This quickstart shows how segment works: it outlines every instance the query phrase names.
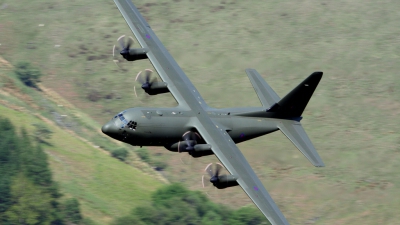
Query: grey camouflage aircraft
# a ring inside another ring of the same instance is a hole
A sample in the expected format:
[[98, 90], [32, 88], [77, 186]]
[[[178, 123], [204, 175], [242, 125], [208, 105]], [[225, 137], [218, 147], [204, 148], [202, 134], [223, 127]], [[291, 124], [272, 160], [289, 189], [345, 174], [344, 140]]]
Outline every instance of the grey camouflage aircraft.
[[170, 92], [179, 104], [171, 108], [132, 108], [124, 110], [116, 115], [102, 127], [102, 132], [115, 139], [136, 146], [162, 146], [171, 151], [186, 152], [195, 158], [214, 154], [231, 175], [218, 175], [221, 168], [220, 163], [213, 169], [210, 165], [205, 169], [211, 177], [210, 182], [219, 189], [240, 185], [244, 191], [272, 224], [283, 225], [289, 224], [235, 143], [246, 141], [279, 130], [283, 132], [314, 166], [323, 168], [324, 164], [307, 135], [300, 122], [302, 114], [322, 76], [323, 72], [314, 72], [294, 89], [281, 99], [265, 81], [255, 69], [246, 69], [247, 74], [262, 104], [262, 107], [216, 109], [209, 107], [191, 82], [160, 41], [144, 18], [130, 0], [113, 0], [117, 6], [142, 48], [130, 48], [132, 41], [125, 44], [123, 38], [119, 39], [122, 57], [129, 61], [149, 59], [163, 81], [152, 80], [148, 69], [145, 74], [140, 74], [135, 78], [142, 83], [141, 87], [148, 95], [155, 95]]

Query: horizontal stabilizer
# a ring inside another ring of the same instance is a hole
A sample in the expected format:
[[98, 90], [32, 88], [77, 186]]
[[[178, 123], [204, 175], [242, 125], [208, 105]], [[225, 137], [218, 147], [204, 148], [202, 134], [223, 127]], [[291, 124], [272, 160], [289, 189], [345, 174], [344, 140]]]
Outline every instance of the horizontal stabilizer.
[[275, 103], [279, 102], [280, 98], [276, 93], [267, 83], [255, 69], [247, 69], [245, 70], [252, 84], [255, 91], [256, 91], [257, 95], [261, 102], [264, 107], [268, 108], [275, 104]]
[[307, 135], [300, 122], [295, 121], [291, 120], [281, 120], [278, 125], [278, 127], [292, 142], [304, 155], [314, 166], [319, 167], [323, 167], [325, 166], [322, 160], [316, 150], [311, 141]]

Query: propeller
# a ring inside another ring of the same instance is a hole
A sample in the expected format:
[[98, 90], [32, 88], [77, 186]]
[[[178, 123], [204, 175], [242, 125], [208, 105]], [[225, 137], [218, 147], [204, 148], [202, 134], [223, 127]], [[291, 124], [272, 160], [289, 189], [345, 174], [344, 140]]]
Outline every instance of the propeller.
[[[153, 77], [152, 79], [152, 75], [153, 71], [149, 69], [145, 69], [144, 74], [142, 72], [144, 71], [140, 71], [137, 75], [135, 81], [139, 84], [142, 89], [146, 91], [146, 90], [150, 89], [152, 84], [157, 81], [157, 78]], [[138, 97], [138, 95], [136, 89], [136, 84], [134, 87], [134, 92], [136, 97]]]
[[[221, 170], [224, 167], [219, 163], [215, 163], [214, 170], [213, 168], [212, 163], [211, 163], [207, 165], [204, 171], [209, 175], [210, 179], [209, 181], [215, 186], [219, 181], [219, 177]], [[205, 181], [205, 177], [203, 174], [202, 178], [202, 182], [203, 188], [205, 188], [207, 183], [203, 182]]]
[[[117, 39], [118, 44], [113, 46], [113, 56], [114, 60], [113, 60], [116, 65], [119, 66], [118, 63], [122, 62], [129, 57], [129, 52], [130, 48], [133, 44], [134, 43], [134, 39], [130, 36], [126, 38], [126, 37], [124, 34]], [[121, 57], [122, 55], [122, 59]]]
[[[191, 164], [192, 160], [193, 157], [191, 155], [194, 150], [194, 146], [198, 143], [198, 140], [201, 140], [201, 136], [196, 132], [188, 131], [182, 135], [182, 142], [179, 142], [178, 148], [178, 152], [180, 153], [184, 152], [188, 152], [187, 156], [186, 154], [180, 158], [181, 162], [186, 165]], [[190, 161], [185, 163], [184, 161]], [[186, 159], [189, 158], [188, 160]]]
[[[213, 166], [213, 163], [209, 163], [204, 170], [204, 172], [208, 175], [203, 175], [202, 178], [202, 186], [205, 191], [206, 194], [211, 198], [216, 199], [220, 199], [220, 195], [221, 193], [217, 191], [218, 189], [215, 185], [219, 180], [219, 178], [221, 171], [223, 167], [220, 163], [215, 163]], [[210, 180], [206, 179], [210, 177]]]
[[[194, 146], [198, 143], [196, 142], [201, 139], [201, 137], [197, 132], [187, 131], [182, 135], [182, 139], [185, 141], [186, 145], [184, 145], [184, 149], [182, 149], [182, 150], [190, 153], [190, 152], [194, 150]], [[181, 148], [180, 150], [178, 147], [178, 152], [181, 152]]]

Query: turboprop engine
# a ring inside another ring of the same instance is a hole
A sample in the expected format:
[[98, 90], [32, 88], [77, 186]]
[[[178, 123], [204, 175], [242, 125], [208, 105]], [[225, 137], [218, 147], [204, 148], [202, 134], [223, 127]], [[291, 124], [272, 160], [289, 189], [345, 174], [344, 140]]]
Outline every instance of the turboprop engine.
[[[213, 163], [209, 163], [205, 169], [210, 178], [210, 183], [212, 183], [215, 187], [219, 189], [223, 189], [239, 185], [237, 181], [238, 177], [234, 175], [219, 175], [221, 170], [223, 167], [220, 163], [216, 163], [215, 165], [215, 169], [213, 171], [212, 164]], [[204, 175], [203, 177], [202, 175], [202, 180], [203, 188], [206, 186], [205, 179]]]
[[198, 140], [199, 142], [201, 140], [201, 136], [196, 132], [188, 131], [182, 137], [183, 141], [179, 141], [179, 142], [164, 146], [168, 150], [181, 153], [182, 152], [188, 152], [191, 156], [196, 158], [199, 157], [210, 155], [214, 154], [212, 150], [212, 146], [208, 144], [198, 144]]

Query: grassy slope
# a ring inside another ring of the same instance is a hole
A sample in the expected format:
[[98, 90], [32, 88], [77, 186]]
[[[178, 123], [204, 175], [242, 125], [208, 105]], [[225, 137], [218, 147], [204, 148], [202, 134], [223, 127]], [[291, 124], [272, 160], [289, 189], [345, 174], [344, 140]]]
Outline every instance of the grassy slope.
[[[34, 111], [30, 109], [30, 105], [26, 104], [28, 97], [21, 91], [14, 87], [13, 92], [5, 92], [10, 90], [8, 88], [1, 92], [0, 116], [10, 119], [19, 129], [23, 127], [27, 129], [29, 133], [35, 132], [33, 124], [38, 123], [45, 124], [53, 133], [48, 145], [43, 145], [44, 149], [49, 154], [49, 162], [53, 173], [53, 177], [59, 184], [61, 193], [68, 197], [74, 197], [78, 199], [81, 204], [82, 213], [86, 218], [90, 218], [98, 224], [108, 224], [112, 218], [125, 215], [134, 207], [145, 204], [150, 201], [150, 196], [151, 192], [162, 185], [162, 182], [156, 179], [151, 175], [109, 156], [108, 152], [105, 151], [72, 132], [57, 125], [50, 119], [40, 115], [38, 110]], [[3, 86], [6, 83], [3, 75], [8, 73], [0, 70], [1, 77], [0, 82]], [[32, 96], [38, 96], [37, 91], [30, 90], [21, 86], [21, 89], [26, 91], [31, 92]], [[94, 129], [88, 130], [88, 132], [97, 133]], [[21, 98], [15, 98], [16, 94]]]
[[[244, 72], [245, 67], [256, 67], [281, 97], [314, 70], [323, 70], [325, 74], [305, 113], [304, 126], [328, 167], [320, 169], [313, 168], [280, 132], [239, 145], [260, 176], [278, 204], [292, 224], [303, 224], [307, 222], [318, 224], [396, 224], [399, 218], [396, 210], [400, 205], [396, 197], [400, 192], [397, 169], [400, 159], [398, 116], [400, 108], [398, 99], [400, 83], [397, 73], [399, 69], [399, 14], [400, 4], [392, 1], [352, 0], [342, 0], [333, 2], [312, 0], [296, 1], [253, 1], [251, 5], [244, 1], [158, 1], [154, 4], [150, 1], [135, 1], [136, 5], [141, 7], [151, 26], [205, 98], [213, 106], [220, 107], [260, 105]], [[2, 0], [10, 5], [0, 15], [1, 26], [4, 32], [0, 32], [1, 54], [9, 61], [31, 60], [41, 67], [45, 74], [44, 84], [54, 89], [98, 121], [104, 122], [113, 114], [127, 107], [142, 105], [170, 106], [175, 104], [170, 96], [158, 96], [143, 104], [133, 99], [132, 84], [137, 71], [150, 67], [149, 62], [123, 63], [124, 71], [116, 69], [108, 56], [116, 38], [122, 34], [131, 33], [112, 1], [65, 1], [25, 1], [11, 2]], [[161, 149], [152, 149], [174, 165], [167, 174], [170, 178], [183, 180], [194, 188], [199, 188], [197, 171], [216, 158], [206, 157], [192, 162], [191, 166], [179, 165], [179, 156], [168, 153]], [[221, 201], [238, 205], [249, 203], [246, 196], [238, 189], [231, 189], [221, 193]], [[85, 97], [92, 90], [103, 91], [103, 96], [112, 92], [118, 98], [89, 102]], [[88, 56], [105, 56], [101, 59], [88, 61]], [[38, 27], [42, 22], [46, 26]]]
[[[13, 76], [8, 67], [4, 67], [4, 60], [0, 62], [0, 84], [2, 88], [0, 92], [0, 116], [10, 119], [17, 127], [27, 129], [29, 134], [34, 132], [34, 124], [41, 123], [48, 127], [53, 133], [47, 145], [43, 145], [44, 149], [48, 154], [50, 166], [53, 173], [53, 178], [59, 183], [60, 191], [66, 197], [74, 197], [80, 200], [83, 216], [91, 219], [98, 224], [107, 224], [114, 218], [125, 215], [134, 207], [149, 203], [151, 192], [162, 185], [161, 181], [157, 179], [149, 166], [137, 161], [133, 154], [129, 159], [133, 166], [124, 163], [112, 157], [103, 148], [107, 147], [113, 149], [119, 146], [112, 143], [110, 139], [106, 140], [91, 137], [99, 134], [94, 127], [101, 126], [67, 103], [60, 97], [56, 100], [65, 104], [62, 108], [67, 117], [78, 117], [74, 119], [63, 119], [64, 124], [69, 121], [69, 129], [55, 121], [53, 117], [48, 115], [48, 111], [57, 112], [51, 98], [58, 95], [50, 96], [51, 92], [41, 92], [25, 87]], [[97, 146], [105, 143], [102, 149]]]

